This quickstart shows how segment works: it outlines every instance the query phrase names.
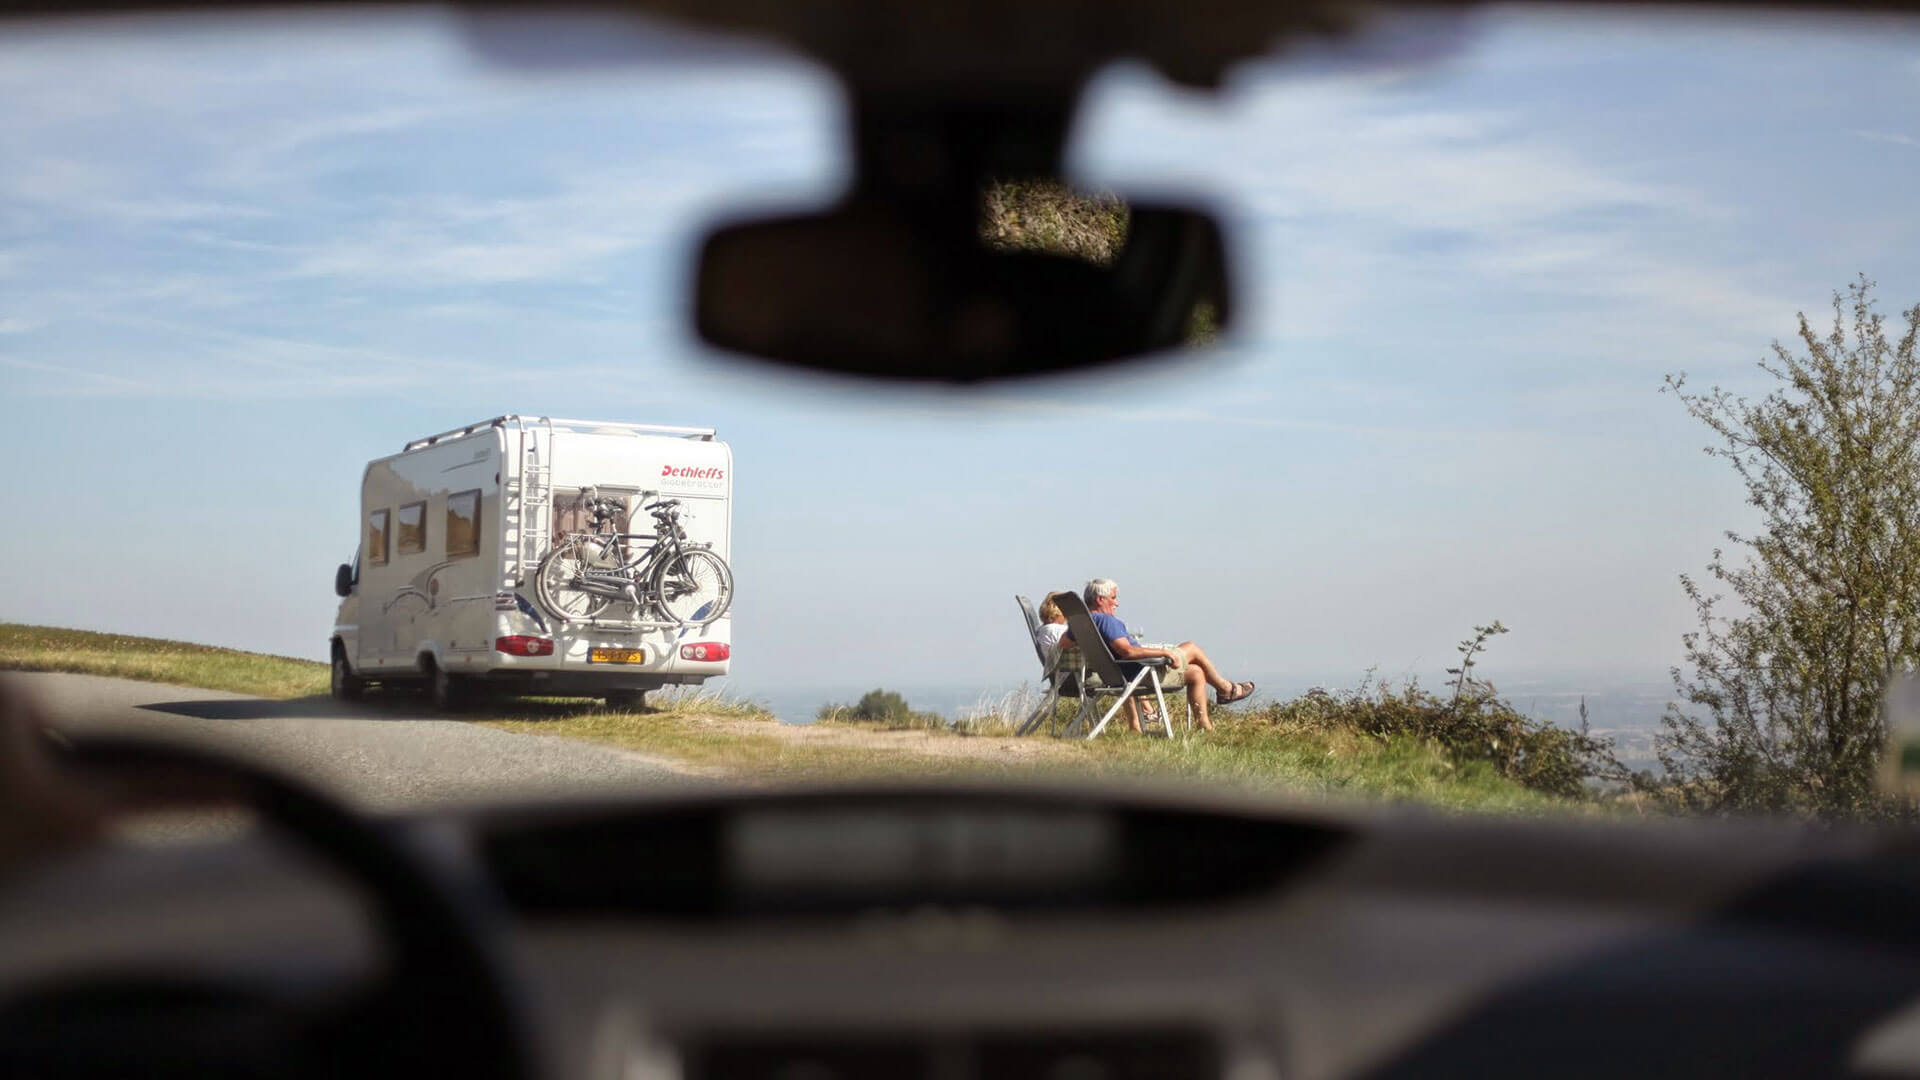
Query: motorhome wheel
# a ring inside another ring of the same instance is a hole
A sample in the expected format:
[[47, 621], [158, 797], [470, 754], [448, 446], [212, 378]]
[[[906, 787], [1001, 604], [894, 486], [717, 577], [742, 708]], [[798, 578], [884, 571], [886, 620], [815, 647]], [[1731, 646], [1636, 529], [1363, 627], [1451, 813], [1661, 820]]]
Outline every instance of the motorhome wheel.
[[466, 697], [464, 680], [441, 667], [429, 658], [425, 662], [428, 668], [431, 703], [435, 711], [452, 711], [462, 707]]
[[364, 680], [352, 673], [343, 647], [336, 643], [332, 651], [330, 686], [331, 696], [337, 700], [350, 701], [360, 698], [364, 688]]

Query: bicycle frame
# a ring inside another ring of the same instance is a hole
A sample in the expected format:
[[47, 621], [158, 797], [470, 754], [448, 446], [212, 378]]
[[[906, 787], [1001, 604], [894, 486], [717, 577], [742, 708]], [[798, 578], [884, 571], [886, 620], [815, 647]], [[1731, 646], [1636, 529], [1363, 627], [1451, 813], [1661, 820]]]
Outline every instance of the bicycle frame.
[[626, 560], [623, 553], [619, 565], [601, 569], [583, 567], [574, 584], [582, 591], [617, 599], [633, 599], [628, 594], [628, 589], [638, 589], [661, 558], [681, 550], [678, 539], [649, 534], [597, 533], [576, 534], [597, 545], [603, 559], [610, 551], [623, 552], [631, 541], [653, 541], [637, 558]]
[[621, 549], [630, 541], [654, 541], [635, 559], [622, 561], [616, 566], [595, 569], [583, 567], [571, 584], [581, 591], [617, 600], [655, 599], [647, 595], [645, 584], [660, 563], [684, 551], [709, 549], [711, 545], [703, 543], [686, 543], [677, 537], [648, 534], [579, 533], [574, 535], [596, 544], [603, 558], [609, 551]]

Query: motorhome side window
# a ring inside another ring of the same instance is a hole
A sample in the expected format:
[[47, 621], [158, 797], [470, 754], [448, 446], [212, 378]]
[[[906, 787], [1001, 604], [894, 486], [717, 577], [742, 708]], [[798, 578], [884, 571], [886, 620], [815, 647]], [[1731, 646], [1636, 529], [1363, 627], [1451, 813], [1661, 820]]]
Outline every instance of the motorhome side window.
[[397, 529], [397, 551], [401, 554], [421, 553], [426, 550], [425, 501], [403, 504], [398, 510]]
[[450, 494], [447, 499], [445, 533], [446, 555], [450, 558], [478, 555], [480, 544], [478, 518], [481, 500], [480, 489]]
[[384, 565], [388, 563], [389, 540], [389, 510], [383, 508], [372, 512], [368, 515], [368, 530], [366, 548], [366, 557], [369, 565]]

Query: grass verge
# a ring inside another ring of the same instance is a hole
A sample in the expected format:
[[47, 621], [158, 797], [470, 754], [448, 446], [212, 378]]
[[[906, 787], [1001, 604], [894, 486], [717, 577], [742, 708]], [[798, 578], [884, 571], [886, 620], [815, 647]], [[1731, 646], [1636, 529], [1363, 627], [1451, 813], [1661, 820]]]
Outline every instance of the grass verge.
[[494, 719], [489, 725], [520, 733], [565, 735], [675, 758], [716, 776], [764, 781], [899, 778], [966, 778], [1067, 777], [1190, 781], [1212, 787], [1418, 804], [1451, 811], [1529, 815], [1589, 811], [1597, 804], [1535, 792], [1505, 777], [1485, 762], [1459, 763], [1433, 744], [1410, 738], [1381, 740], [1337, 734], [1280, 731], [1256, 717], [1218, 717], [1219, 732], [1152, 739], [1113, 729], [1094, 742], [974, 734], [961, 729], [936, 730], [844, 719], [802, 727], [765, 720], [734, 721], [704, 716], [596, 711], [541, 719]]
[[328, 665], [311, 661], [144, 637], [6, 623], [0, 623], [0, 668], [30, 671], [70, 672], [220, 690], [278, 699], [295, 698], [328, 692]]

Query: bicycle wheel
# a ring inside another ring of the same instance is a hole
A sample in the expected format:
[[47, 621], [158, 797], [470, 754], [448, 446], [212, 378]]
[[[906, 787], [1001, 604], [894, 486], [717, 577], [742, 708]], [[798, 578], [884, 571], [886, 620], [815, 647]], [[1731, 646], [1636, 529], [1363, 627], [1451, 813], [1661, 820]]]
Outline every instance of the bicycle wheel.
[[733, 592], [733, 579], [727, 563], [712, 552], [701, 549], [688, 549], [671, 556], [658, 567], [652, 581], [653, 598], [661, 612], [674, 622], [682, 625], [703, 626], [725, 615], [730, 605]]
[[535, 575], [536, 594], [543, 608], [562, 621], [584, 621], [595, 617], [611, 604], [610, 598], [583, 590], [578, 584], [584, 568], [605, 561], [596, 558], [584, 538], [576, 537], [560, 543], [541, 560]]

